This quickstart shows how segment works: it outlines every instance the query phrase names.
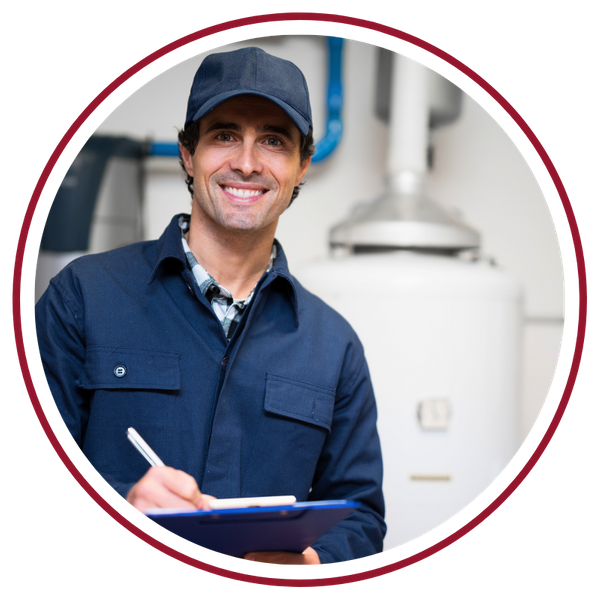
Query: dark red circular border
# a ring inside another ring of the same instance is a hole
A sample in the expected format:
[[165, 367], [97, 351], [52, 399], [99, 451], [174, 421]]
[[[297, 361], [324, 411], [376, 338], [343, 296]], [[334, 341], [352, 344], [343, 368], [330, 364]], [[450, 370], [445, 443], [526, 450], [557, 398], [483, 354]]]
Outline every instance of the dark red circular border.
[[[130, 536], [165, 558], [203, 574], [223, 580], [254, 586], [281, 589], [320, 589], [353, 585], [383, 578], [406, 570], [432, 559], [465, 539], [481, 527], [509, 502], [527, 481], [542, 461], [560, 430], [578, 385], [586, 349], [589, 320], [589, 284], [586, 252], [580, 225], [574, 204], [561, 172], [541, 137], [529, 121], [509, 98], [483, 74], [456, 54], [417, 33], [374, 19], [332, 11], [267, 11], [236, 17], [199, 27], [169, 40], [147, 52], [119, 71], [98, 90], [72, 118], [55, 142], [38, 172], [26, 202], [14, 246], [11, 287], [11, 325], [14, 350], [22, 386], [37, 426], [56, 459], [74, 483], [99, 511]], [[336, 27], [353, 28], [358, 36], [370, 35], [408, 46], [450, 69], [470, 85], [509, 122], [519, 134], [537, 163], [535, 167], [543, 170], [561, 211], [572, 254], [576, 304], [571, 310], [573, 343], [570, 356], [564, 358], [566, 368], [556, 403], [543, 431], [512, 475], [489, 498], [479, 509], [440, 537], [409, 553], [365, 568], [349, 564], [350, 571], [333, 574], [321, 571], [309, 576], [259, 574], [221, 565], [198, 557], [160, 539], [111, 502], [86, 473], [64, 444], [47, 411], [32, 368], [26, 336], [26, 326], [29, 316], [24, 314], [23, 282], [26, 276], [26, 258], [30, 247], [32, 230], [42, 202], [61, 163], [82, 130], [109, 105], [113, 98], [158, 64], [167, 63], [171, 57], [208, 40], [219, 42], [219, 37], [261, 26], [290, 24], [327, 26], [329, 32], [335, 32]]]

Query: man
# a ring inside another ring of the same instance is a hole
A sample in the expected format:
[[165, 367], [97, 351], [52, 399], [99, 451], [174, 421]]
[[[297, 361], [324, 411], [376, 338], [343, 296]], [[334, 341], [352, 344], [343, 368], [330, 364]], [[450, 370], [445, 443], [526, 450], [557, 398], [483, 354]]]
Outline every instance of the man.
[[[363, 505], [302, 553], [252, 553], [245, 558], [270, 562], [313, 564], [358, 558], [381, 550], [384, 535], [381, 456], [376, 427], [376, 407], [362, 347], [352, 329], [340, 316], [307, 291], [290, 275], [282, 248], [274, 238], [278, 219], [293, 199], [308, 168], [313, 147], [310, 103], [305, 78], [296, 66], [253, 47], [207, 57], [198, 70], [191, 89], [185, 126], [180, 135], [181, 159], [192, 195], [192, 215], [176, 215], [161, 238], [78, 260], [54, 278], [36, 308], [39, 344], [49, 384], [67, 426], [89, 460], [116, 490], [141, 511], [154, 507], [205, 507], [208, 498], [293, 494], [298, 500], [351, 499]], [[147, 467], [124, 436], [127, 427], [134, 426], [169, 467]]]

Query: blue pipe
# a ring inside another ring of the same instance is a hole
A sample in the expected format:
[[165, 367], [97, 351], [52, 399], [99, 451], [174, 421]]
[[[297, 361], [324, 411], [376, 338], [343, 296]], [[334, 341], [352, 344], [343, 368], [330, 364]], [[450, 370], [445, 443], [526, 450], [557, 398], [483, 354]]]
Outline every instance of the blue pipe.
[[[327, 113], [326, 133], [316, 144], [316, 151], [311, 162], [318, 163], [331, 155], [341, 140], [343, 128], [341, 113], [343, 102], [342, 71], [342, 53], [344, 41], [342, 38], [328, 37], [329, 61], [329, 78], [326, 101]], [[149, 156], [179, 157], [179, 145], [175, 142], [151, 142], [148, 152]]]
[[316, 151], [311, 162], [317, 163], [325, 159], [331, 155], [341, 140], [343, 129], [341, 114], [343, 103], [342, 68], [342, 53], [344, 41], [342, 38], [328, 37], [329, 59], [329, 78], [326, 103], [327, 109], [327, 113], [326, 134], [316, 144]]
[[176, 142], [151, 142], [148, 152], [148, 155], [152, 156], [169, 157], [179, 157], [179, 144]]

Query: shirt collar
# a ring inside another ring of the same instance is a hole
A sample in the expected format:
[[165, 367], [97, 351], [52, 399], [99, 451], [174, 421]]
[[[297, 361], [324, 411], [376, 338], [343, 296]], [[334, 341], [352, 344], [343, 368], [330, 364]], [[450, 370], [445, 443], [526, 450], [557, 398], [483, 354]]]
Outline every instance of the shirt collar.
[[[151, 284], [158, 276], [164, 262], [178, 261], [180, 270], [187, 268], [187, 261], [181, 241], [180, 219], [189, 219], [189, 215], [182, 213], [174, 216], [163, 234], [157, 242], [158, 246], [158, 255], [148, 283]], [[261, 288], [279, 277], [283, 278], [289, 283], [290, 298], [295, 314], [296, 327], [299, 327], [299, 315], [297, 283], [289, 271], [286, 257], [281, 245], [275, 238], [274, 244], [276, 248], [276, 256], [271, 269], [266, 275]]]
[[[187, 263], [192, 272], [202, 294], [206, 295], [209, 289], [216, 286], [219, 290], [219, 294], [223, 297], [233, 299], [232, 294], [215, 280], [197, 260], [189, 248], [185, 235], [189, 229], [189, 218], [185, 217], [179, 217], [178, 223], [180, 228], [181, 238], [181, 242], [187, 259]], [[265, 272], [269, 272], [272, 268], [277, 254], [277, 246], [273, 243], [270, 259]], [[253, 289], [246, 299], [235, 299], [235, 303], [241, 306], [249, 303], [253, 295], [254, 291]]]

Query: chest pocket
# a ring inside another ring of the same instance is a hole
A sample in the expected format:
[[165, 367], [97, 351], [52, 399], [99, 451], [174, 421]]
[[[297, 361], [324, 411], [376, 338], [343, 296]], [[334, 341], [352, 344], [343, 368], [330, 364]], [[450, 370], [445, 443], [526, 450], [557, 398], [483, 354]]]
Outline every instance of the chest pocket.
[[330, 432], [331, 428], [335, 396], [335, 391], [322, 387], [267, 373], [266, 390], [264, 407], [267, 412], [276, 414], [323, 428]]
[[249, 496], [292, 494], [299, 500], [306, 500], [313, 482], [319, 458], [332, 426], [335, 398], [335, 390], [330, 389], [272, 374], [267, 374], [263, 416], [253, 434], [254, 442], [250, 454], [249, 467], [245, 474], [241, 494]]
[[179, 390], [181, 385], [180, 374], [179, 355], [175, 353], [119, 348], [113, 348], [105, 346], [91, 346], [86, 349], [86, 358], [83, 371], [77, 382], [78, 386], [84, 389], [129, 389], [166, 390]]

